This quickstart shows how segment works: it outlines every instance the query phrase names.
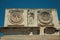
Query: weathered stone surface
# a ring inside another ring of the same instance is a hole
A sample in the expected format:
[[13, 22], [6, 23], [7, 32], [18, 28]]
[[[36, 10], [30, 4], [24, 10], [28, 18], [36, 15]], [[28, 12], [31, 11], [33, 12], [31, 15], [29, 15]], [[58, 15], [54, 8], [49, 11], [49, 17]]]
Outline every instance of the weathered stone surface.
[[1, 40], [59, 40], [60, 38], [58, 35], [6, 35], [2, 37], [1, 36]]

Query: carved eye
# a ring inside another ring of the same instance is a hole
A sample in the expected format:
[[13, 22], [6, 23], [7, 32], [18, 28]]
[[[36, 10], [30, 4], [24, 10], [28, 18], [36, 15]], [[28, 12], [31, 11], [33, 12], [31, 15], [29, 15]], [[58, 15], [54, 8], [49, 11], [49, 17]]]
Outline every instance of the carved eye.
[[11, 16], [16, 17], [15, 13], [14, 15]]
[[47, 12], [42, 12], [41, 14], [42, 16], [47, 15], [45, 16], [51, 15]]
[[37, 13], [40, 13], [40, 11], [37, 11]]

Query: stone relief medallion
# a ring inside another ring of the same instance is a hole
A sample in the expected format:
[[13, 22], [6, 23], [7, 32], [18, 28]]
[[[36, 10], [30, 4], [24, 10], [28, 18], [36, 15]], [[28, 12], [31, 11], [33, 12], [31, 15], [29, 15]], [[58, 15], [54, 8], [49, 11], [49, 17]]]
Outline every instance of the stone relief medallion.
[[51, 12], [52, 14], [51, 10], [42, 10], [38, 11], [38, 18], [39, 22], [40, 22], [44, 24], [48, 24], [52, 22], [52, 16]]
[[9, 10], [10, 15], [9, 20], [10, 23], [15, 24], [19, 24], [23, 23], [23, 14], [24, 10], [20, 10], [16, 9], [14, 10]]

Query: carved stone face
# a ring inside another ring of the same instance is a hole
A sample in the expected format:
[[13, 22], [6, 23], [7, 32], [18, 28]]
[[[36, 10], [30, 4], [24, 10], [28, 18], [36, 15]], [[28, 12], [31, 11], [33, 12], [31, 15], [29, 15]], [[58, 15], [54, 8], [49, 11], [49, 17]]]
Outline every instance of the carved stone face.
[[41, 19], [45, 20], [43, 21], [48, 21], [51, 17], [50, 13], [46, 12], [43, 12], [39, 15], [41, 15]]
[[52, 17], [51, 13], [47, 11], [42, 11], [44, 12], [40, 12], [38, 15], [38, 17], [39, 21], [45, 24], [46, 23], [50, 23], [52, 21]]
[[24, 22], [23, 21], [23, 17], [22, 19], [23, 12], [20, 12], [19, 10], [14, 12], [13, 10], [10, 14], [10, 16], [9, 20], [12, 24], [16, 24]]

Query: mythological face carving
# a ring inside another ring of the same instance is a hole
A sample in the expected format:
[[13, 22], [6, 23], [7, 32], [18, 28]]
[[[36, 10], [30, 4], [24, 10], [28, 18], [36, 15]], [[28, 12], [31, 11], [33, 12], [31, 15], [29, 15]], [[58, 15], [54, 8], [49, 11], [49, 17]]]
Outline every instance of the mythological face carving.
[[48, 21], [51, 17], [50, 13], [46, 12], [42, 12], [40, 15], [41, 19], [45, 21]]
[[11, 10], [9, 11], [10, 13], [9, 22], [13, 24], [19, 24], [23, 22], [23, 10]]
[[42, 24], [47, 24], [51, 22], [52, 21], [52, 17], [51, 10], [49, 11], [45, 10], [44, 12], [44, 10], [40, 10], [40, 12], [38, 12], [38, 18], [39, 22], [44, 23]]

